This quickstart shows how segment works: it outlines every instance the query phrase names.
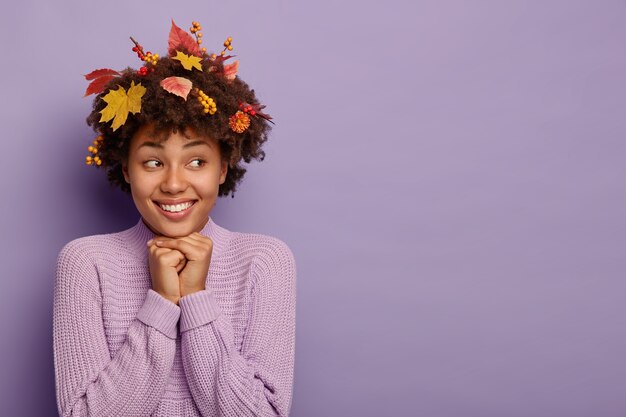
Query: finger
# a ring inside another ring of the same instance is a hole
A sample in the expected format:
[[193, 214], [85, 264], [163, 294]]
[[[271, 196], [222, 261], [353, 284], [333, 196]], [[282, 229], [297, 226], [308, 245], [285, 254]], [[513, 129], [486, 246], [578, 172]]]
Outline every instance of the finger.
[[185, 267], [187, 263], [187, 259], [185, 258], [183, 258], [175, 268], [177, 272], [178, 273], [185, 268]]
[[186, 237], [174, 240], [164, 241], [157, 241], [155, 244], [162, 248], [166, 248], [175, 249], [183, 253], [190, 260], [196, 260], [201, 259], [207, 255], [210, 251], [211, 247], [205, 243], [199, 242]]
[[174, 267], [178, 266], [181, 262], [186, 260], [185, 255], [178, 250], [174, 250], [167, 248], [157, 248], [155, 251], [155, 256], [159, 261], [161, 263], [170, 266]]
[[173, 240], [176, 238], [172, 238], [164, 236], [156, 236], [148, 241], [147, 240], [147, 245], [149, 246], [155, 244], [155, 242], [160, 240], [163, 241], [169, 240]]
[[191, 239], [201, 244], [207, 244], [212, 246], [213, 242], [211, 238], [202, 235], [196, 232], [195, 232], [187, 236]]

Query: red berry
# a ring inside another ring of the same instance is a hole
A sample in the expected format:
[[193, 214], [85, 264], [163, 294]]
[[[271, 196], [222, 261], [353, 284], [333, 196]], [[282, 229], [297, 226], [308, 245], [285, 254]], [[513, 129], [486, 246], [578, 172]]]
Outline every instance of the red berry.
[[136, 46], [132, 48], [133, 53], [134, 52], [137, 52], [138, 50], [138, 49]]
[[254, 116], [256, 113], [254, 110], [251, 110], [250, 113], [250, 115]]

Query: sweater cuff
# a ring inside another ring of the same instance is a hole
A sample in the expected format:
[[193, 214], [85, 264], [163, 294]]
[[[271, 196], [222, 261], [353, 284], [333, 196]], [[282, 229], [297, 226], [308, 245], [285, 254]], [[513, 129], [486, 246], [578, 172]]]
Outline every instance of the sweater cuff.
[[172, 339], [177, 339], [177, 324], [180, 317], [180, 308], [170, 301], [166, 299], [152, 289], [149, 289], [143, 305], [137, 313], [137, 318], [145, 324], [154, 328], [168, 337]]
[[212, 293], [208, 290], [201, 290], [180, 298], [179, 303], [181, 312], [180, 323], [180, 329], [181, 333], [211, 322], [217, 318], [221, 313]]

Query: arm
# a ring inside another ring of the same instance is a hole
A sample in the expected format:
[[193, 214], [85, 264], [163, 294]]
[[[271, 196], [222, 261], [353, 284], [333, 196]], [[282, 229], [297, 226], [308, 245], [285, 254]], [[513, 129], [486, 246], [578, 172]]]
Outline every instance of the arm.
[[176, 331], [176, 326], [180, 313], [180, 308], [150, 289], [135, 319], [129, 327], [126, 340], [114, 357], [110, 355], [103, 327], [102, 308], [102, 298], [98, 273], [92, 259], [78, 242], [72, 240], [58, 255], [53, 308], [54, 358], [57, 404], [61, 416], [148, 416], [158, 405], [174, 360]]
[[183, 365], [194, 400], [204, 416], [224, 416], [233, 417], [256, 416], [287, 416], [291, 405], [294, 363], [295, 333], [295, 286], [296, 274], [295, 263], [292, 253], [284, 243], [278, 241], [254, 261], [250, 271], [252, 280], [250, 316], [241, 351], [235, 348], [232, 324], [220, 311], [209, 290], [199, 291], [181, 298], [179, 303], [181, 310], [181, 344]]

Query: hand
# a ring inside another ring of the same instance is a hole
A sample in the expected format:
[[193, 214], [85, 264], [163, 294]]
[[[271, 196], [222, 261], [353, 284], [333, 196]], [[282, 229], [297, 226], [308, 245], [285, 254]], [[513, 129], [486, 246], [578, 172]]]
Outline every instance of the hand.
[[181, 296], [178, 273], [185, 267], [186, 262], [186, 258], [180, 251], [158, 247], [152, 239], [148, 244], [149, 267], [152, 280], [152, 289], [164, 297], [177, 305]]
[[206, 280], [212, 255], [213, 243], [211, 239], [195, 232], [188, 236], [179, 238], [158, 237], [154, 239], [155, 245], [161, 248], [178, 251], [183, 254], [186, 259], [186, 263], [179, 273], [180, 285], [180, 297], [206, 289]]

